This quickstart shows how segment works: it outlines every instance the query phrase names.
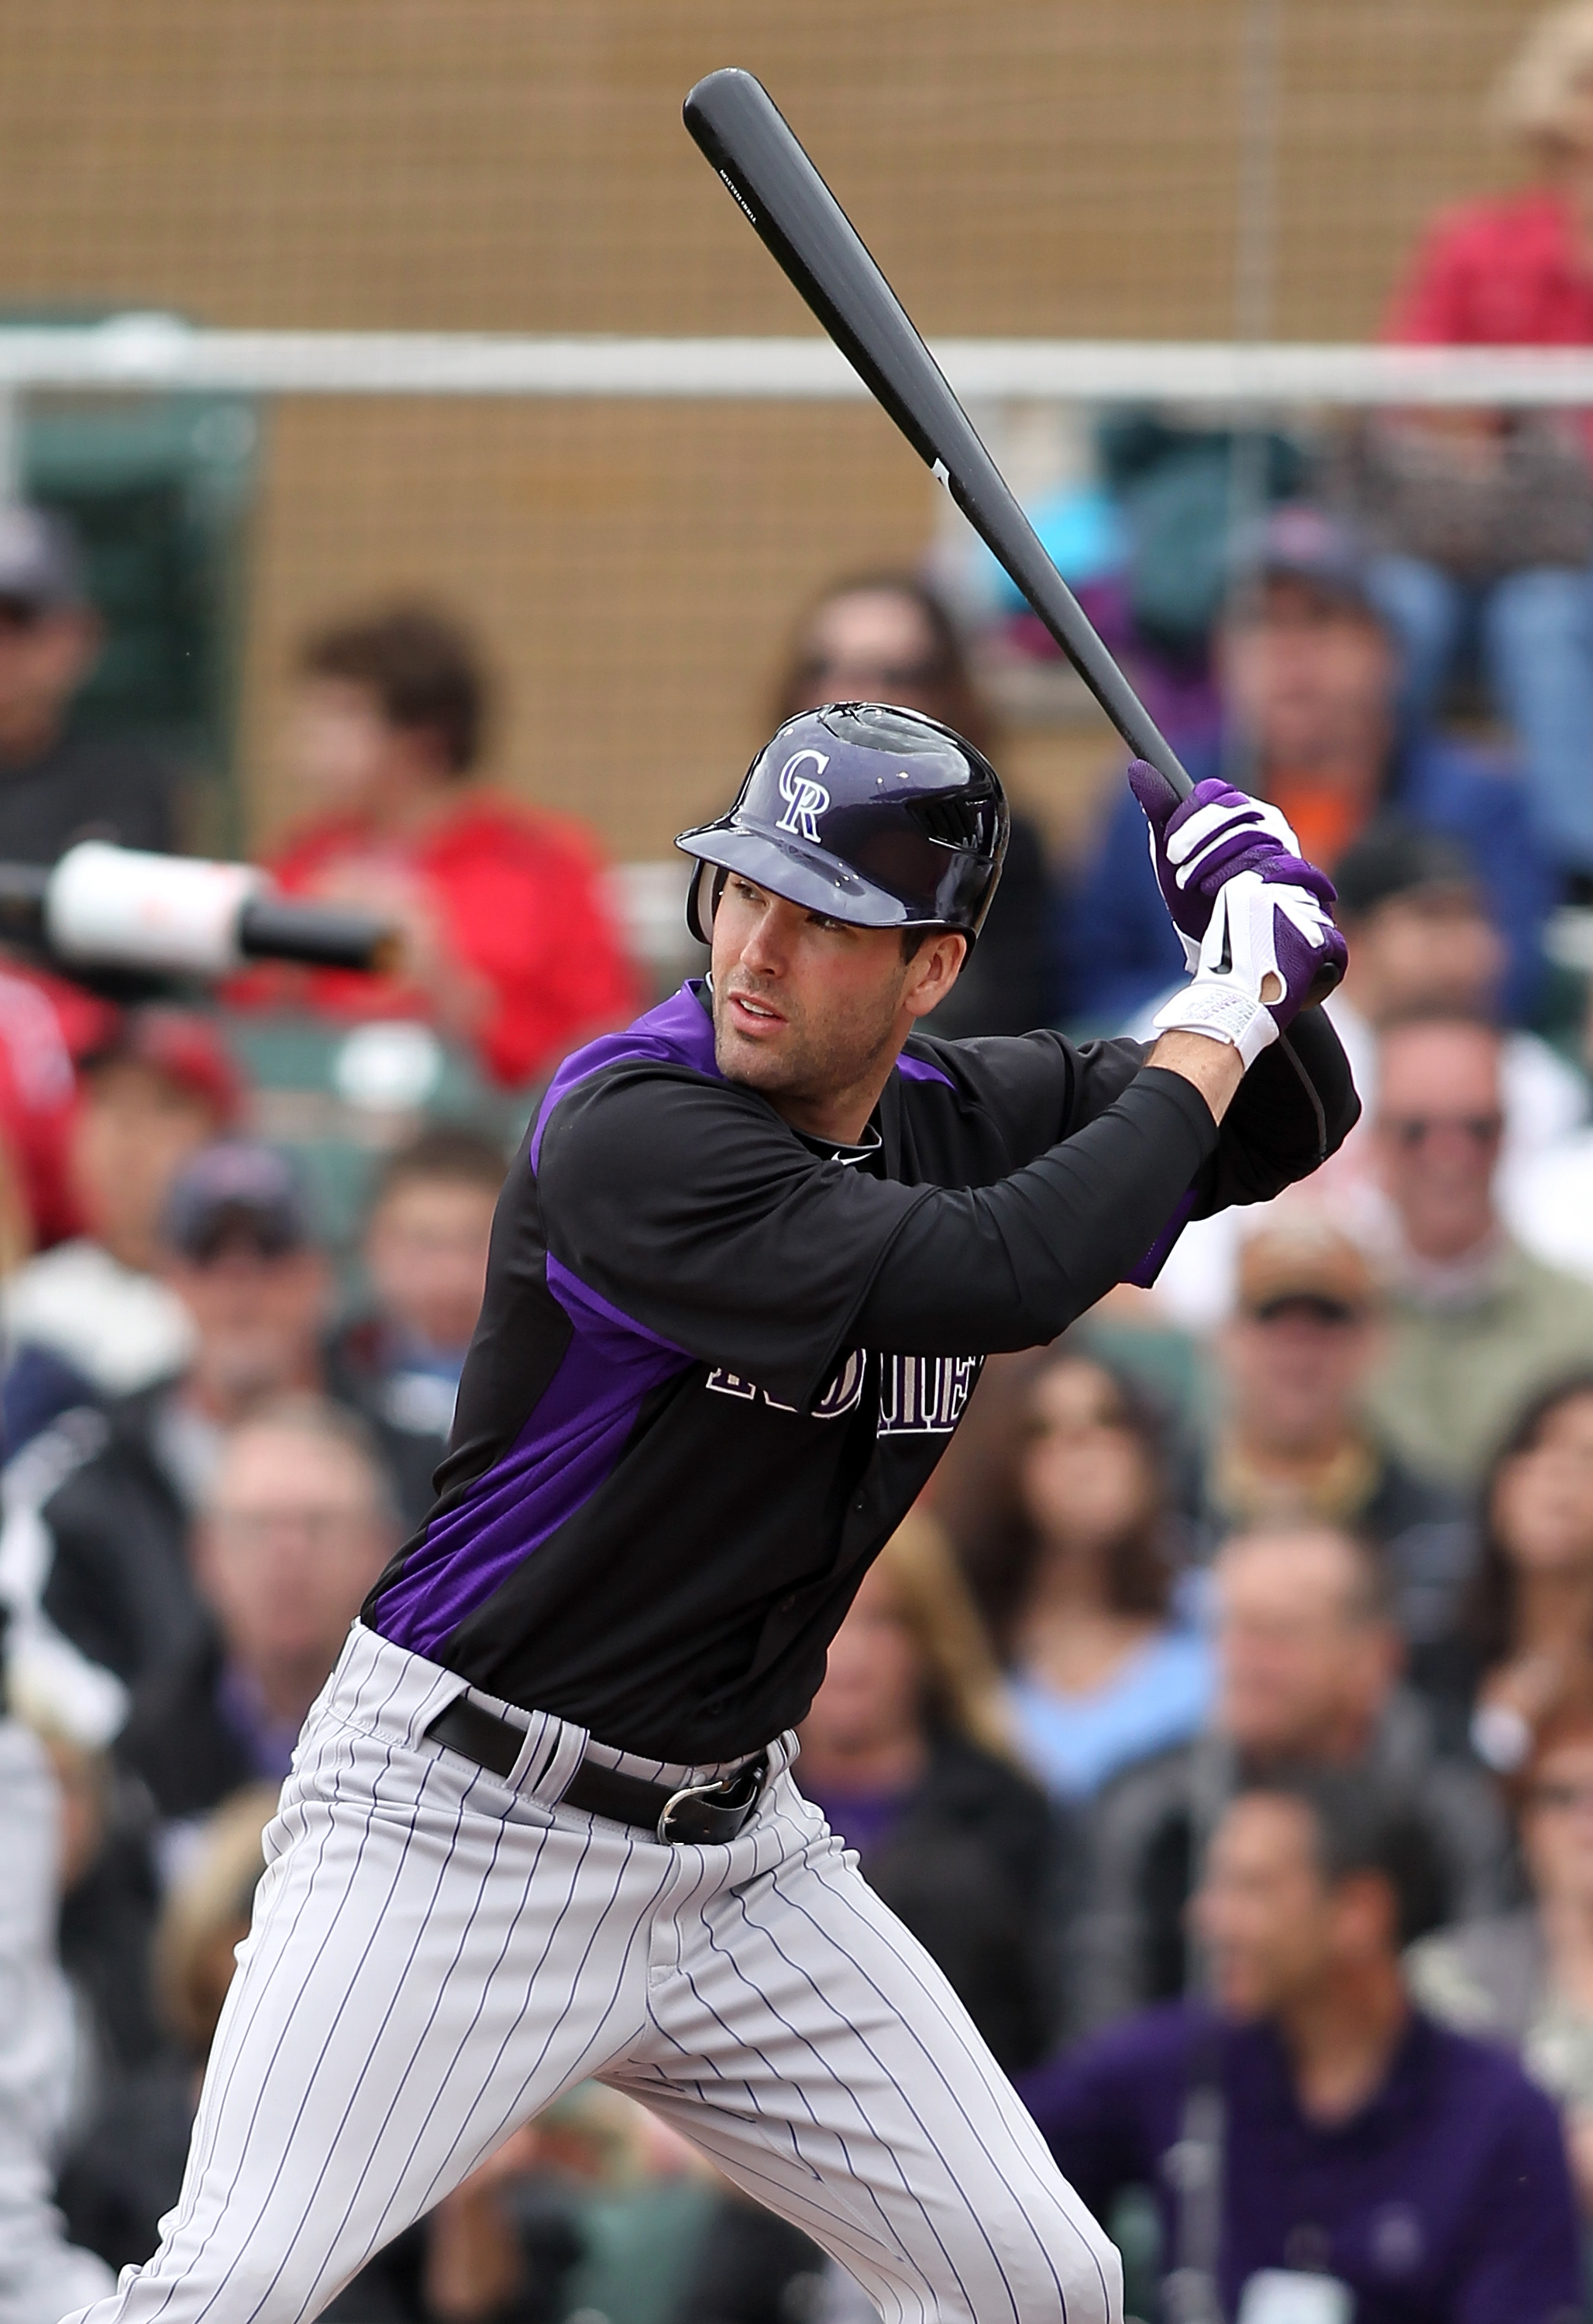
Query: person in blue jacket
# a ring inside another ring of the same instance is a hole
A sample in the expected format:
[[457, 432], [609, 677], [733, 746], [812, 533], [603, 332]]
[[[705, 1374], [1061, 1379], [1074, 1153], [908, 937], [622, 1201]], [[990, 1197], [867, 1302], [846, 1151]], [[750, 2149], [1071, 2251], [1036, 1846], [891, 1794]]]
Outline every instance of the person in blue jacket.
[[[1230, 603], [1218, 643], [1229, 735], [1186, 754], [1192, 779], [1220, 774], [1274, 801], [1291, 821], [1309, 858], [1330, 865], [1381, 809], [1397, 807], [1403, 820], [1460, 840], [1509, 948], [1501, 1007], [1513, 1022], [1528, 1013], [1541, 971], [1539, 927], [1557, 899], [1555, 876], [1533, 849], [1523, 786], [1507, 761], [1438, 733], [1402, 735], [1397, 722], [1398, 650], [1370, 595], [1366, 567], [1348, 532], [1317, 509], [1296, 503], [1275, 510], [1261, 528], [1254, 574]], [[1183, 957], [1151, 869], [1141, 812], [1125, 786], [1117, 792], [1094, 851], [1064, 892], [1061, 932], [1066, 1020], [1089, 1031], [1117, 1029], [1180, 980]]]

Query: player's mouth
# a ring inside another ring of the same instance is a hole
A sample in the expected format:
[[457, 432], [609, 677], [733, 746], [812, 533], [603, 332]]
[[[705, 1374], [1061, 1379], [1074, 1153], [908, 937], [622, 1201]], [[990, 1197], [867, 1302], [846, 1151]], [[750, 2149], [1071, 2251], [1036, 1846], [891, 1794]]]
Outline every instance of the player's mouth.
[[731, 1022], [736, 1030], [754, 1039], [769, 1038], [787, 1021], [780, 1011], [744, 992], [733, 990], [727, 993], [726, 1003]]

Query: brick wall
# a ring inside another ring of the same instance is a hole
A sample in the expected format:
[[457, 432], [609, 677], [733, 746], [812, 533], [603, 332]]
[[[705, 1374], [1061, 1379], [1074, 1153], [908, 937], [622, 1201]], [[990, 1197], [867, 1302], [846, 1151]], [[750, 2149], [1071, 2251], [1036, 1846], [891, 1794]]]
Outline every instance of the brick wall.
[[[1232, 327], [1241, 14], [1233, 0], [51, 0], [0, 13], [0, 302], [169, 306], [203, 321], [290, 326], [702, 332], [801, 329], [803, 313], [680, 129], [680, 97], [699, 72], [730, 60], [759, 69], [810, 143], [923, 326], [942, 332], [1217, 337]], [[885, 422], [867, 409], [457, 404], [395, 400], [282, 404], [272, 414], [254, 556], [245, 722], [248, 791], [262, 830], [285, 813], [279, 729], [283, 657], [303, 622], [366, 594], [426, 588], [478, 618], [505, 683], [499, 770], [531, 794], [572, 798], [624, 854], [657, 852], [679, 821], [720, 798], [756, 739], [781, 639], [798, 605], [837, 569], [912, 557], [929, 533], [930, 488]], [[1276, 330], [1288, 337], [1367, 334], [1415, 229], [1436, 203], [1496, 180], [1508, 162], [1478, 134], [1478, 94], [1531, 13], [1519, 0], [1284, 0]], [[1099, 746], [1039, 739], [1018, 750], [1038, 784]]]

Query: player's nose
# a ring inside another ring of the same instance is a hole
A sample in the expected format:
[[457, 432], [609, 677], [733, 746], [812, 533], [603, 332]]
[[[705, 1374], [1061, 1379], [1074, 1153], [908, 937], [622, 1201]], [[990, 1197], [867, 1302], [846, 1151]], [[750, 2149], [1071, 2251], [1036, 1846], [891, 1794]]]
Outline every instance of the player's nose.
[[757, 916], [740, 950], [739, 958], [742, 966], [763, 975], [778, 976], [783, 973], [789, 962], [791, 925], [794, 916], [791, 906], [773, 898]]

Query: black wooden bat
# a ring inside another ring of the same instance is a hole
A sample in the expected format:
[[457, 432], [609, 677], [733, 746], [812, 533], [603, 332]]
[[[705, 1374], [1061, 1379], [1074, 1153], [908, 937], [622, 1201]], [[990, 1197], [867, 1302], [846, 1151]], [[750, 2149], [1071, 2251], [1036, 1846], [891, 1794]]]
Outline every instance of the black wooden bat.
[[926, 346], [811, 160], [761, 83], [746, 70], [724, 68], [700, 79], [684, 102], [685, 125], [790, 280], [882, 406], [937, 476], [1063, 650], [1133, 752], [1158, 768], [1181, 798], [1192, 788], [1188, 774], [1060, 576]]

